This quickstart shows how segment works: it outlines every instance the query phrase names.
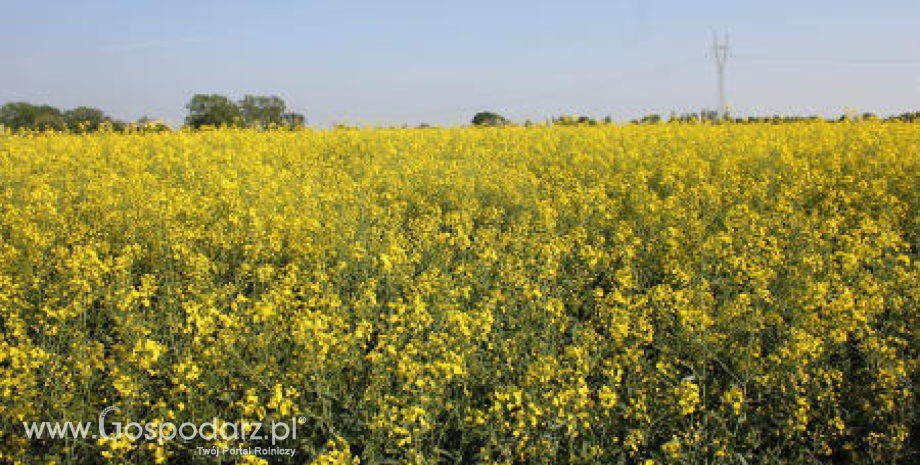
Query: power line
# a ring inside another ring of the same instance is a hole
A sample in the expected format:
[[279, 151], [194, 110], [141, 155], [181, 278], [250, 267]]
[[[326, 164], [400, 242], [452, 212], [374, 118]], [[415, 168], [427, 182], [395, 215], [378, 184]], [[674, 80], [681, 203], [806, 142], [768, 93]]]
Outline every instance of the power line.
[[755, 54], [745, 54], [737, 55], [730, 52], [727, 33], [720, 44], [718, 36], [714, 31], [713, 36], [713, 52], [716, 63], [718, 78], [718, 110], [727, 113], [725, 97], [725, 66], [729, 55], [734, 59], [745, 61], [819, 63], [828, 64], [880, 65], [920, 65], [920, 58], [883, 58], [861, 57], [801, 56], [786, 56]]
[[750, 61], [776, 61], [799, 62], [830, 63], [853, 64], [890, 64], [894, 65], [901, 64], [920, 64], [920, 58], [879, 58], [857, 57], [838, 57], [816, 56], [780, 56], [751, 54], [745, 55], [737, 55], [733, 54], [732, 57], [736, 59]]
[[[746, 62], [791, 62], [836, 64], [892, 65], [913, 65], [920, 64], [920, 58], [880, 58], [858, 57], [804, 56], [789, 56], [754, 54], [735, 54], [730, 50], [728, 34], [723, 35], [721, 43], [717, 34], [713, 33], [713, 52], [716, 64], [718, 77], [718, 107], [720, 112], [727, 112], [728, 106], [725, 93], [725, 73], [728, 57]], [[355, 118], [360, 120], [373, 119], [395, 119], [409, 117], [418, 117], [452, 115], [485, 109], [513, 105], [523, 102], [531, 102], [568, 94], [575, 90], [570, 88], [521, 95], [501, 99], [482, 101], [474, 105], [424, 109], [413, 111], [391, 113], [339, 112], [325, 113], [328, 118]], [[661, 75], [701, 63], [694, 57], [680, 62], [658, 68], [624, 73], [597, 79], [597, 83], [582, 83], [596, 89], [651, 75]]]
[[[511, 105], [523, 102], [531, 102], [537, 100], [542, 100], [568, 94], [577, 89], [568, 88], [548, 91], [482, 102], [476, 105], [467, 106], [394, 113], [347, 113], [341, 116], [363, 119], [437, 116], [455, 114]], [[631, 80], [645, 78], [649, 76], [663, 76], [681, 69], [700, 64], [695, 56], [684, 60], [664, 66], [593, 79], [590, 80], [596, 84], [591, 86], [596, 89]]]

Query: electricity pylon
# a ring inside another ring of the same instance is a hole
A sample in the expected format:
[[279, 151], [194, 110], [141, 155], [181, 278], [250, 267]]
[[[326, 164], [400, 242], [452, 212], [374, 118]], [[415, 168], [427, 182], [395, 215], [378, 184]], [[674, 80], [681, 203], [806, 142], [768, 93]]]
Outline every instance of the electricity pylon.
[[729, 47], [728, 34], [724, 34], [724, 41], [720, 44], [716, 33], [714, 31], [713, 36], [713, 50], [717, 68], [718, 76], [718, 110], [720, 117], [728, 113], [727, 105], [725, 101], [725, 91], [724, 82], [725, 66], [729, 53]]

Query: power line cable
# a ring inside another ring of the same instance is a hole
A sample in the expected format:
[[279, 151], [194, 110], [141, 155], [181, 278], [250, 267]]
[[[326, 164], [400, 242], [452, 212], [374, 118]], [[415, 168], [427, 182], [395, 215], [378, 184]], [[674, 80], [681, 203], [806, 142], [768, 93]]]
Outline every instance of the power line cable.
[[894, 65], [899, 64], [920, 64], [920, 58], [880, 58], [858, 57], [839, 57], [817, 56], [783, 56], [748, 54], [732, 54], [733, 59], [752, 61], [776, 61], [799, 62], [829, 63], [852, 64], [890, 64]]
[[[496, 108], [566, 95], [577, 89], [569, 88], [528, 94], [515, 97], [481, 102], [475, 105], [394, 113], [353, 113], [337, 112], [339, 115], [327, 114], [331, 119], [374, 119], [378, 120], [449, 115], [481, 110], [485, 108]], [[920, 58], [881, 58], [859, 57], [805, 56], [788, 56], [757, 54], [739, 54], [727, 52], [727, 37], [724, 43], [724, 58], [721, 58], [722, 62], [729, 56], [734, 60], [746, 62], [790, 62], [836, 64], [883, 65], [920, 65]], [[657, 68], [619, 74], [590, 80], [598, 84], [586, 84], [597, 90], [634, 79], [644, 78], [650, 75], [659, 76], [693, 66], [702, 64], [696, 56], [686, 60]], [[720, 101], [724, 102], [724, 93], [720, 84]]]
[[[518, 96], [511, 98], [488, 101], [475, 105], [468, 106], [395, 113], [351, 113], [346, 116], [353, 118], [393, 118], [412, 117], [435, 116], [481, 110], [485, 108], [493, 108], [511, 105], [518, 103], [536, 100], [543, 100], [567, 94], [577, 89], [567, 88]], [[697, 56], [674, 63], [649, 69], [594, 79], [590, 80], [601, 85], [594, 85], [595, 90], [634, 79], [644, 78], [650, 75], [662, 75], [702, 64]]]

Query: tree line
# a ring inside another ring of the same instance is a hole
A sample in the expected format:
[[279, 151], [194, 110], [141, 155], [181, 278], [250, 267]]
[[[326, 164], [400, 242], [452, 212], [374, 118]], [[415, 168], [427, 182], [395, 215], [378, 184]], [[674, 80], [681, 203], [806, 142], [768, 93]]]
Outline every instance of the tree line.
[[[11, 102], [0, 107], [0, 126], [16, 131], [27, 129], [40, 131], [49, 130], [63, 131], [67, 130], [80, 133], [97, 131], [106, 127], [116, 130], [122, 130], [128, 127], [128, 123], [116, 120], [97, 108], [82, 106], [67, 110], [62, 110], [49, 105], [37, 105], [26, 102]], [[153, 121], [146, 117], [142, 117], [136, 123], [130, 123], [150, 130], [166, 130], [170, 129], [164, 124]]]
[[[671, 113], [669, 117], [665, 118], [658, 114], [650, 114], [640, 118], [630, 120], [630, 124], [654, 124], [666, 122], [678, 122], [689, 123], [710, 122], [715, 123], [730, 122], [738, 124], [753, 123], [770, 123], [774, 124], [824, 120], [828, 122], [836, 122], [866, 120], [871, 120], [913, 122], [920, 121], [920, 112], [908, 112], [883, 118], [871, 113], [864, 113], [860, 115], [844, 115], [834, 118], [822, 118], [817, 116], [778, 115], [735, 117], [712, 110], [702, 110], [698, 112], [681, 113]], [[613, 122], [611, 117], [607, 116], [600, 120], [586, 116], [570, 115], [564, 115], [548, 119], [545, 124], [559, 126], [591, 126], [601, 124], [609, 124]], [[514, 124], [510, 119], [492, 111], [484, 111], [476, 114], [470, 123], [475, 126], [505, 126]], [[535, 124], [529, 120], [524, 122], [525, 127]]]
[[[217, 94], [197, 94], [186, 104], [187, 114], [184, 122], [185, 126], [196, 129], [206, 126], [218, 127], [222, 126], [266, 128], [293, 128], [305, 126], [306, 120], [302, 114], [286, 110], [285, 102], [279, 97], [246, 95], [243, 99], [235, 102], [226, 96]], [[38, 105], [26, 102], [10, 102], [0, 107], [0, 126], [14, 131], [29, 130], [43, 131], [47, 130], [68, 131], [81, 133], [98, 131], [107, 128], [118, 131], [130, 128], [147, 131], [169, 131], [169, 127], [161, 121], [145, 116], [131, 123], [118, 120], [106, 114], [103, 110], [92, 107], [82, 106], [67, 110], [63, 110], [49, 105]]]
[[196, 94], [186, 106], [188, 114], [185, 120], [185, 125], [196, 129], [205, 126], [231, 126], [265, 128], [293, 128], [305, 126], [306, 119], [302, 114], [286, 110], [285, 102], [278, 96], [259, 96], [247, 95], [237, 102], [232, 101], [229, 97], [217, 94]]
[[[305, 126], [306, 118], [302, 114], [287, 110], [285, 102], [279, 96], [261, 96], [247, 95], [237, 102], [222, 94], [195, 94], [185, 107], [187, 111], [184, 126], [195, 129], [211, 126], [247, 127], [260, 129], [279, 128], [296, 128]], [[116, 120], [97, 108], [82, 106], [67, 110], [62, 110], [49, 105], [37, 105], [26, 102], [11, 102], [0, 107], [0, 126], [14, 131], [29, 130], [43, 131], [47, 130], [68, 131], [80, 133], [97, 131], [107, 128], [118, 131], [130, 128], [147, 131], [167, 131], [172, 130], [165, 123], [145, 116], [132, 123]], [[672, 114], [666, 119], [656, 113], [629, 121], [633, 124], [654, 124], [666, 121], [692, 123], [696, 122], [771, 123], [776, 124], [823, 119], [817, 116], [791, 116], [783, 115], [734, 117], [711, 110], [702, 110], [697, 113]], [[611, 124], [613, 119], [609, 116], [599, 120], [585, 116], [567, 115], [548, 119], [545, 124], [563, 126]], [[870, 113], [859, 115], [847, 115], [824, 120], [831, 122], [874, 119], [911, 122], [920, 121], [920, 112], [911, 112], [882, 118]], [[493, 111], [482, 111], [475, 114], [471, 121], [472, 126], [505, 126], [514, 124], [511, 120]], [[532, 121], [524, 121], [525, 126], [534, 125]], [[432, 126], [422, 123], [418, 128], [426, 128]]]

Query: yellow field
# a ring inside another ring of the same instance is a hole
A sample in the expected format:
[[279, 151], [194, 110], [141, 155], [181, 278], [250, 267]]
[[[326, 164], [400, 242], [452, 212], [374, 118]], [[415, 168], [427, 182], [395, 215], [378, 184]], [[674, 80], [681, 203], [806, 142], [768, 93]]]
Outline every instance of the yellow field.
[[94, 421], [105, 406], [119, 406], [109, 422], [265, 421], [303, 417], [290, 462], [433, 463], [913, 463], [920, 458], [920, 321], [918, 281], [920, 125], [906, 123], [815, 123], [775, 124], [669, 124], [628, 126], [299, 131], [217, 130], [197, 133], [0, 136], [0, 462], [217, 463], [196, 451], [197, 446], [258, 445], [259, 441], [164, 441], [27, 439], [23, 421]]

